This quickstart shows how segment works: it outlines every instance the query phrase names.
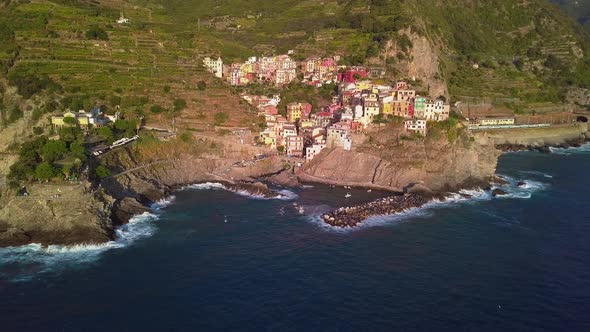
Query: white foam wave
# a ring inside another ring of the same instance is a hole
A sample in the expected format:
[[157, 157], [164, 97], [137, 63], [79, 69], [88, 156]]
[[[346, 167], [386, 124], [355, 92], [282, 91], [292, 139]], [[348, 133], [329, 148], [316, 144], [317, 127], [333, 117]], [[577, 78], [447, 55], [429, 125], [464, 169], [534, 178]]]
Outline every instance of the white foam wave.
[[35, 275], [45, 273], [59, 273], [68, 269], [78, 268], [98, 261], [103, 253], [110, 250], [127, 247], [139, 239], [150, 237], [156, 232], [155, 222], [159, 219], [156, 214], [146, 212], [130, 219], [129, 223], [116, 229], [116, 240], [101, 244], [81, 244], [68, 246], [62, 245], [55, 245], [43, 246], [39, 244], [31, 244], [23, 246], [4, 248], [0, 249], [0, 277], [15, 281], [24, 281], [31, 280]]
[[[485, 191], [481, 189], [474, 190], [461, 190], [457, 193], [452, 193], [443, 199], [435, 199], [420, 207], [408, 209], [399, 213], [388, 215], [374, 216], [367, 219], [355, 227], [345, 228], [332, 226], [326, 223], [320, 217], [331, 209], [326, 207], [320, 211], [316, 211], [308, 217], [311, 222], [318, 225], [322, 228], [327, 230], [339, 232], [346, 232], [369, 227], [372, 227], [401, 222], [419, 217], [427, 217], [432, 214], [432, 210], [436, 208], [457, 206], [459, 204], [470, 204], [482, 201], [487, 201], [493, 199], [492, 191]], [[500, 175], [508, 184], [495, 186], [491, 189], [502, 189], [508, 194], [495, 197], [501, 199], [526, 199], [531, 198], [534, 193], [546, 189], [549, 185], [542, 182], [531, 180], [526, 180], [522, 181], [505, 175]]]
[[160, 211], [160, 210], [169, 206], [175, 201], [176, 197], [176, 196], [173, 195], [165, 198], [163, 198], [154, 203], [150, 206], [151, 209], [156, 211]]
[[549, 149], [553, 154], [560, 155], [569, 155], [573, 154], [586, 153], [590, 152], [590, 143], [586, 143], [578, 147], [558, 148], [554, 147], [550, 147]]
[[287, 201], [296, 199], [298, 196], [297, 194], [289, 190], [282, 190], [278, 191], [276, 195], [272, 197], [267, 197], [263, 195], [256, 194], [249, 192], [246, 190], [233, 190], [220, 183], [206, 182], [208, 183], [195, 184], [186, 186], [181, 189], [186, 190], [226, 190], [248, 198], [260, 200], [273, 200], [271, 199], [285, 200]]

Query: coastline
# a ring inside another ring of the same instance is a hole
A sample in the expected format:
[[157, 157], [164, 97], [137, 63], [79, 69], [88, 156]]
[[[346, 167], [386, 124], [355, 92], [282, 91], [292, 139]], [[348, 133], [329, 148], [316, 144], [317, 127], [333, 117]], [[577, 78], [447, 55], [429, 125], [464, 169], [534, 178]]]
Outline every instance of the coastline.
[[[47, 231], [36, 238], [19, 236], [14, 242], [9, 239], [12, 235], [10, 230], [0, 230], [9, 240], [0, 242], [0, 247], [6, 247], [41, 242], [43, 246], [56, 245], [98, 245], [117, 240], [117, 230], [127, 225], [132, 218], [151, 212], [151, 206], [173, 194], [175, 191], [195, 185], [217, 182], [226, 190], [255, 198], [266, 199], [280, 198], [282, 194], [269, 188], [268, 184], [277, 184], [287, 188], [300, 187], [302, 183], [317, 183], [343, 187], [350, 187], [385, 191], [391, 193], [393, 198], [386, 205], [370, 202], [376, 205], [370, 208], [348, 207], [361, 211], [356, 216], [348, 218], [351, 222], [343, 222], [343, 227], [357, 226], [367, 219], [376, 216], [397, 214], [409, 209], [423, 206], [435, 199], [443, 199], [450, 194], [477, 188], [488, 190], [493, 186], [494, 178], [470, 179], [458, 185], [445, 185], [440, 190], [434, 191], [418, 183], [404, 188], [389, 187], [366, 183], [341, 182], [321, 179], [301, 173], [289, 174], [285, 171], [282, 173], [275, 168], [263, 171], [256, 169], [236, 177], [214, 175], [207, 168], [192, 170], [189, 177], [184, 171], [190, 162], [181, 163], [166, 172], [167, 178], [163, 177], [158, 170], [144, 170], [140, 176], [129, 174], [111, 183], [104, 183], [104, 195], [101, 199], [104, 212], [95, 222], [99, 229], [85, 238], [83, 233], [73, 238], [69, 234]], [[552, 148], [578, 147], [588, 142], [587, 137], [583, 136], [575, 140], [569, 140], [559, 144], [551, 144], [540, 146], [516, 145], [500, 145], [496, 147], [504, 153], [519, 151], [528, 151], [551, 152]], [[297, 180], [278, 183], [273, 182], [271, 178], [287, 173], [286, 179]], [[342, 219], [336, 217], [338, 211], [334, 210], [334, 221]], [[327, 224], [333, 221], [328, 218]], [[103, 234], [99, 238], [95, 234]]]

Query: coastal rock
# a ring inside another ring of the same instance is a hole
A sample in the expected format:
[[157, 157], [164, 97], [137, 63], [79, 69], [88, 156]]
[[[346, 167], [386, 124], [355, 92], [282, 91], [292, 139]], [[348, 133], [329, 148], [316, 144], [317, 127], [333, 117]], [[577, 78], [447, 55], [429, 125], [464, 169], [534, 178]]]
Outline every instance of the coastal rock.
[[277, 174], [271, 176], [267, 178], [267, 181], [273, 184], [286, 187], [297, 187], [301, 186], [301, 183], [299, 182], [297, 177], [293, 174], [287, 171], [284, 171]]
[[111, 206], [109, 197], [100, 193], [89, 192], [83, 184], [79, 185], [63, 184], [59, 185], [45, 184], [33, 184], [27, 187], [29, 196], [23, 197], [12, 195], [5, 195], [3, 205], [0, 211], [0, 247], [39, 243], [45, 245], [56, 244], [65, 245], [85, 243], [90, 243], [94, 244], [107, 242], [114, 238], [114, 226], [111, 220]]
[[113, 222], [117, 225], [121, 225], [127, 223], [133, 217], [144, 213], [150, 210], [135, 199], [130, 197], [126, 197], [118, 201], [117, 200], [113, 206], [113, 211], [112, 216]]
[[501, 189], [497, 188], [492, 191], [492, 196], [495, 197], [508, 195], [508, 193]]

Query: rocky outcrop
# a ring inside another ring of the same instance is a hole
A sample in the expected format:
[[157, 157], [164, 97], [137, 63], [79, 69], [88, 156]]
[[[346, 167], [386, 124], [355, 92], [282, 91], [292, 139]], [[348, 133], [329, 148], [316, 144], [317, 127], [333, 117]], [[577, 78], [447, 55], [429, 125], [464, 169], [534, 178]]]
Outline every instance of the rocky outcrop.
[[[299, 174], [300, 178], [304, 181], [321, 182], [329, 184], [356, 186], [397, 191], [401, 192], [418, 185], [422, 186], [425, 190], [440, 191], [461, 187], [468, 181], [487, 181], [494, 175], [500, 151], [496, 149], [491, 145], [481, 145], [474, 143], [465, 146], [461, 144], [427, 143], [422, 142], [416, 143], [412, 142], [403, 147], [396, 147], [399, 151], [392, 152], [390, 148], [359, 151], [348, 151], [338, 148], [325, 150], [303, 169]], [[391, 153], [397, 157], [392, 158]]]
[[149, 205], [169, 195], [172, 190], [191, 184], [207, 182], [221, 182], [227, 190], [242, 193], [246, 192], [255, 196], [270, 198], [276, 196], [267, 186], [253, 179], [259, 177], [280, 172], [283, 168], [279, 158], [271, 158], [253, 163], [246, 167], [232, 167], [236, 159], [207, 155], [199, 156], [185, 155], [180, 158], [166, 161], [146, 163], [136, 159], [132, 151], [124, 149], [112, 154], [103, 160], [110, 168], [122, 174], [106, 178], [101, 184], [105, 191], [116, 200], [113, 209], [113, 215], [117, 223], [125, 223], [134, 215], [142, 212], [140, 207]]
[[[410, 41], [411, 45], [405, 52], [399, 41], [393, 40], [387, 43], [385, 50], [378, 58], [372, 59], [372, 62], [376, 62], [385, 67], [387, 59], [396, 59], [396, 68], [399, 72], [398, 77], [402, 77], [419, 80], [422, 84], [424, 89], [429, 92], [432, 98], [436, 98], [440, 96], [448, 96], [448, 90], [447, 85], [440, 70], [439, 47], [426, 36], [420, 35], [410, 29], [405, 29], [398, 32], [399, 36], [405, 36]], [[405, 54], [400, 58], [399, 54]]]
[[28, 187], [29, 196], [22, 197], [6, 196], [0, 213], [0, 246], [14, 246], [32, 243], [39, 243], [44, 245], [55, 244], [65, 245], [86, 243], [91, 244], [103, 243], [112, 239], [114, 235], [114, 226], [110, 218], [111, 208], [111, 202], [108, 197], [97, 194], [90, 193], [81, 185], [39, 185]]

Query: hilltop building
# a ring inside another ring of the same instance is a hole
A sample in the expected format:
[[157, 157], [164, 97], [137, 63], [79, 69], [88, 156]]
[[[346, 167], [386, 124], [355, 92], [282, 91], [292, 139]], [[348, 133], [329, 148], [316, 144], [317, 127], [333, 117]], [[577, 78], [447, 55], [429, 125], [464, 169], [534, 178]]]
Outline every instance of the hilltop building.
[[209, 72], [213, 73], [216, 77], [221, 78], [223, 77], [223, 62], [220, 56], [216, 60], [209, 57], [205, 57], [203, 61], [204, 66], [208, 69]]

